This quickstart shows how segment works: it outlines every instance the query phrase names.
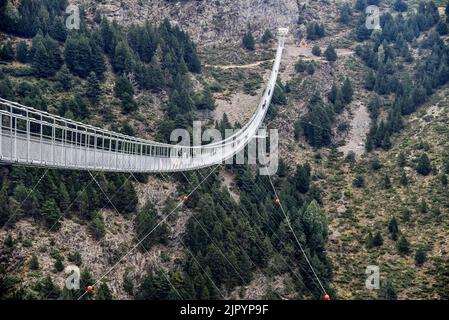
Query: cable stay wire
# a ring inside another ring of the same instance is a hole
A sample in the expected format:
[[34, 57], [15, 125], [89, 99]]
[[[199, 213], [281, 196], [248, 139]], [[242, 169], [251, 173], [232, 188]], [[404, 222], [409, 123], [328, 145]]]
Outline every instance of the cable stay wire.
[[[300, 277], [294, 272], [281, 253], [273, 246], [273, 249], [283, 261], [292, 273], [298, 280], [302, 281], [301, 277]], [[239, 207], [242, 212], [248, 220], [248, 221], [252, 221], [250, 215], [243, 206], [240, 205]], [[275, 265], [272, 266], [277, 270], [278, 274], [282, 276], [283, 272], [282, 274], [281, 270]], [[259, 250], [263, 251], [263, 249], [262, 249], [257, 241], [253, 242], [255, 243]], [[272, 233], [275, 233], [272, 229], [266, 221], [266, 225], [271, 229]], [[224, 201], [222, 200], [220, 196], [217, 197], [222, 201], [223, 205], [225, 205]], [[259, 269], [258, 265], [253, 264], [255, 265], [257, 269]], [[277, 236], [281, 242], [283, 241]], [[311, 292], [309, 288], [307, 288], [310, 292]], [[262, 242], [264, 239], [261, 238]], [[215, 194], [217, 193], [214, 190]], [[257, 213], [259, 214], [258, 210]], [[261, 236], [262, 238], [262, 233]]]
[[[229, 206], [226, 206], [220, 196], [219, 196], [212, 187], [211, 189], [215, 194], [216, 195], [218, 200], [222, 202], [224, 210], [228, 210], [229, 212], [233, 211], [227, 209], [230, 209]], [[214, 210], [213, 213], [213, 214], [216, 219], [224, 229], [225, 230], [229, 233], [230, 233], [230, 230], [229, 229], [225, 227], [224, 223], [222, 223], [215, 212]], [[243, 252], [245, 252], [245, 251], [239, 243], [235, 239], [235, 243], [239, 249]], [[258, 269], [258, 266], [248, 254], [248, 257], [255, 268]], [[182, 173], [187, 181], [188, 181], [190, 185], [191, 183], [185, 174], [182, 171]], [[198, 172], [202, 177], [203, 178], [205, 177], [199, 172]], [[211, 187], [213, 186], [208, 182]]]
[[17, 215], [25, 202], [29, 197], [35, 190], [38, 186], [43, 178], [45, 177], [49, 170], [49, 168], [46, 168], [44, 172], [38, 180], [36, 184], [29, 190], [25, 198], [25, 199], [22, 200], [17, 209], [15, 213], [12, 214], [4, 224], [6, 227], [11, 220], [11, 219]]
[[[121, 261], [127, 257], [133, 251], [147, 238], [163, 223], [180, 207], [183, 205], [184, 201], [180, 201], [170, 213], [153, 227], [143, 238], [138, 241], [138, 243], [129, 250], [110, 268], [98, 279], [96, 281], [93, 285], [94, 288], [104, 277], [105, 277], [121, 263]], [[199, 183], [187, 196], [191, 196], [204, 182], [217, 168], [218, 166], [217, 164], [208, 174], [205, 179], [200, 182]], [[86, 290], [78, 299], [78, 300], [82, 299], [82, 298], [88, 291]]]
[[[130, 174], [121, 185], [118, 189], [115, 190], [114, 194], [110, 198], [109, 202], [115, 207], [111, 200], [115, 198], [115, 197], [129, 180], [131, 178], [131, 174]], [[101, 247], [103, 246], [103, 244], [106, 240], [106, 238], [104, 237], [99, 241], [98, 240], [97, 245]], [[101, 190], [101, 187], [94, 177], [91, 178], [93, 178], [90, 182], [95, 181], [100, 188]], [[101, 212], [102, 211], [106, 208], [107, 204], [107, 203], [99, 210], [97, 211]], [[131, 205], [133, 203], [129, 203], [124, 209], [124, 210], [128, 209]], [[46, 298], [46, 299], [54, 292], [52, 291], [54, 290], [50, 291]], [[87, 185], [86, 188], [80, 193], [83, 193], [88, 186]], [[109, 230], [105, 229], [105, 231], [110, 233], [110, 231]], [[76, 201], [77, 198], [76, 197], [74, 201]], [[104, 193], [104, 192], [102, 189], [101, 191]]]
[[[106, 198], [107, 200], [112, 206], [118, 215], [120, 215], [120, 213], [112, 202], [99, 183], [94, 177], [90, 171], [89, 172], [89, 173], [94, 181], [95, 181], [101, 191]], [[167, 275], [165, 271], [161, 267], [161, 271], [164, 276], [181, 300], [183, 300], [182, 296], [181, 295], [177, 289], [174, 286]], [[141, 246], [145, 251], [147, 253], [149, 253], [145, 246], [142, 243]], [[133, 173], [130, 173], [130, 177], [131, 176], [137, 181], [138, 181], [135, 177]], [[138, 238], [134, 236], [135, 237], [138, 242], [139, 240]]]
[[[231, 266], [242, 281], [244, 283], [245, 281], [243, 277], [236, 267], [223, 252], [220, 247], [216, 243], [210, 235], [208, 231], [204, 228], [203, 224], [196, 218], [195, 214], [192, 214], [192, 216], [204, 232], [206, 235], [211, 241], [214, 246], [218, 249], [220, 253]], [[219, 166], [218, 164], [217, 167]]]
[[[69, 210], [76, 201], [78, 199], [79, 195], [86, 191], [86, 190], [88, 187], [93, 181], [94, 180], [90, 180], [86, 185], [81, 192], [80, 191], [69, 205], [64, 211], [65, 212], [61, 213], [57, 220], [54, 223], [49, 229], [48, 232], [51, 232], [53, 229], [60, 221]], [[15, 269], [19, 268], [25, 262], [26, 258], [25, 255], [22, 260], [16, 265]], [[6, 276], [1, 283], [2, 286], [4, 282], [6, 278]], [[38, 234], [39, 233], [35, 233], [34, 236], [37, 236]], [[35, 251], [31, 250], [31, 253], [35, 253]], [[32, 241], [35, 239], [34, 237], [30, 240]], [[23, 285], [24, 285], [23, 281], [22, 284]]]
[[[320, 286], [322, 291], [325, 295], [327, 298], [328, 296], [326, 290], [323, 285], [317, 274], [306, 253], [304, 249], [296, 235], [290, 222], [290, 220], [285, 211], [283, 207], [282, 202], [279, 202], [279, 205], [284, 216], [286, 220], [287, 224], [295, 239], [303, 255], [314, 275]], [[276, 197], [276, 199], [279, 199], [278, 195], [273, 183], [270, 175], [268, 175], [269, 180], [273, 190], [274, 194]]]
[[[302, 275], [298, 275], [298, 271], [292, 269], [290, 265], [281, 253], [273, 245], [273, 249], [277, 252], [279, 256], [287, 266], [292, 273], [294, 275], [295, 275], [298, 280], [302, 282], [303, 280], [301, 276]], [[266, 225], [270, 230], [275, 237], [279, 240], [280, 244], [286, 247], [286, 243], [282, 240], [276, 231], [270, 226], [268, 222], [265, 222]], [[311, 280], [319, 287], [319, 285], [314, 278], [313, 275], [310, 275], [310, 271], [305, 269], [301, 264], [297, 264], [298, 268], [303, 271], [308, 275], [311, 276]], [[252, 188], [248, 188], [250, 187], [242, 180], [242, 182], [245, 186], [251, 192], [253, 196], [257, 198], [257, 196], [254, 192]], [[268, 189], [263, 181], [260, 182], [264, 185], [265, 192], [272, 188], [271, 187]], [[311, 289], [306, 286], [305, 286], [306, 287], [313, 297], [313, 293]], [[251, 182], [255, 185], [253, 186], [259, 187], [254, 183], [256, 182]], [[241, 207], [241, 209], [245, 210], [244, 207]]]
[[[182, 240], [181, 238], [178, 238], [183, 246], [187, 249], [194, 259], [195, 261], [198, 265], [203, 271], [214, 286], [218, 291], [223, 298], [225, 298], [221, 291], [215, 283], [210, 277], [204, 270], [204, 269], [198, 261], [193, 255], [192, 253], [185, 244]], [[161, 174], [163, 173], [159, 173], [162, 179], [168, 182], [170, 182]], [[139, 182], [136, 177], [132, 174], [136, 182], [140, 183]], [[139, 237], [143, 234], [139, 234], [138, 233], [137, 238], [141, 238]], [[139, 226], [143, 224], [146, 221], [144, 221], [140, 223]]]

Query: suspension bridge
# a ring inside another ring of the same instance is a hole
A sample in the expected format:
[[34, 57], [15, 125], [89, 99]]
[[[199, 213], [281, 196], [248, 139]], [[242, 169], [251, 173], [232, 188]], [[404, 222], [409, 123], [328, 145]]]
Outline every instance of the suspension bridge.
[[[264, 120], [274, 92], [278, 75], [288, 29], [278, 28], [278, 42], [275, 59], [267, 85], [255, 112], [246, 124], [232, 135], [220, 141], [198, 146], [184, 146], [160, 143], [118, 133], [89, 125], [32, 108], [0, 97], [0, 164], [29, 166], [59, 169], [67, 169], [89, 171], [94, 181], [97, 181], [90, 171], [141, 173], [183, 172], [215, 166], [211, 171], [177, 206], [114, 265], [79, 297], [80, 299], [104, 278], [146, 238], [194, 193], [199, 186], [211, 175], [217, 166], [238, 153], [253, 139], [257, 138], [257, 133]], [[325, 301], [330, 299], [301, 244], [295, 234], [270, 177], [268, 176], [276, 198], [276, 203], [281, 209], [289, 227], [317, 282], [324, 295]]]
[[239, 130], [232, 135], [220, 141], [204, 145], [192, 146], [184, 146], [160, 143], [113, 132], [68, 119], [0, 98], [0, 122], [1, 126], [0, 145], [0, 163], [63, 169], [115, 172], [139, 172], [143, 173], [184, 171], [200, 169], [221, 163], [237, 154], [255, 137], [265, 117], [272, 98], [277, 79], [288, 28], [278, 28], [278, 44], [275, 59], [267, 86], [262, 96], [256, 111], [248, 122]]

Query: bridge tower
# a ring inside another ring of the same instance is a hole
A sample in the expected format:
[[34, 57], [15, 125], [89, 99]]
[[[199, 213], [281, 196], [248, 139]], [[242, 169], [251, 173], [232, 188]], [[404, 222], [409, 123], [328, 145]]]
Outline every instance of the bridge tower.
[[279, 43], [281, 47], [284, 47], [285, 43], [285, 38], [287, 35], [289, 31], [289, 29], [287, 28], [278, 28], [278, 31]]

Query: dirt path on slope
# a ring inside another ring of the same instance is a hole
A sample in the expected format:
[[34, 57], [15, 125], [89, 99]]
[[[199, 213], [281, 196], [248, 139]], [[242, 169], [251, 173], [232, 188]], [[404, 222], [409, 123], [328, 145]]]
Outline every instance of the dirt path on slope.
[[268, 60], [264, 60], [258, 61], [254, 63], [241, 65], [237, 64], [221, 65], [210, 65], [206, 64], [205, 67], [215, 68], [219, 68], [224, 70], [233, 69], [248, 69], [257, 67], [265, 63], [275, 61], [272, 59]]

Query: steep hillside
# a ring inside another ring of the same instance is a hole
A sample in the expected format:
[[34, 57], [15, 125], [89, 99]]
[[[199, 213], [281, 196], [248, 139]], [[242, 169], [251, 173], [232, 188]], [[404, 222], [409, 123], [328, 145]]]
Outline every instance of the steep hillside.
[[90, 0], [83, 0], [70, 2], [83, 5], [88, 13], [93, 16], [98, 13], [126, 25], [142, 22], [148, 20], [157, 23], [167, 18], [176, 23], [191, 34], [199, 45], [210, 45], [235, 43], [240, 41], [249, 24], [256, 36], [260, 37], [266, 29], [275, 30], [279, 27], [295, 27], [298, 15], [298, 8], [296, 0], [249, 0], [235, 1], [231, 0], [209, 1], [178, 1], [162, 0], [146, 1], [128, 0], [120, 1], [106, 0], [98, 2]]
[[[48, 0], [39, 5], [25, 1], [8, 1], [8, 13], [0, 23], [0, 95], [57, 114], [132, 135], [166, 141], [174, 128], [190, 128], [194, 119], [221, 130], [247, 122], [256, 107], [273, 60], [276, 27], [290, 27], [279, 78], [265, 126], [279, 130], [280, 167], [273, 180], [294, 229], [332, 299], [446, 299], [449, 286], [447, 250], [449, 156], [447, 152], [449, 75], [448, 12], [443, 1], [337, 1], [317, 0], [299, 3], [295, 0], [145, 1], [67, 1], [82, 6], [86, 16], [80, 31], [60, 32], [66, 0]], [[101, 279], [94, 291], [82, 298], [111, 299], [320, 299], [324, 298], [275, 201], [269, 179], [258, 175], [255, 167], [227, 165], [189, 173], [149, 175], [95, 175], [98, 185], [88, 173], [59, 172], [3, 166], [0, 177], [0, 297], [35, 299], [79, 298], [87, 286]], [[82, 269], [82, 287], [79, 291], [63, 289], [64, 267], [74, 263]], [[380, 267], [380, 291], [365, 288], [366, 268], [371, 265]], [[377, 5], [380, 9], [379, 30], [366, 29], [366, 5]], [[201, 187], [175, 211], [175, 205], [199, 183]], [[151, 237], [144, 238], [163, 218], [168, 218]], [[141, 240], [137, 250], [131, 250]]]

